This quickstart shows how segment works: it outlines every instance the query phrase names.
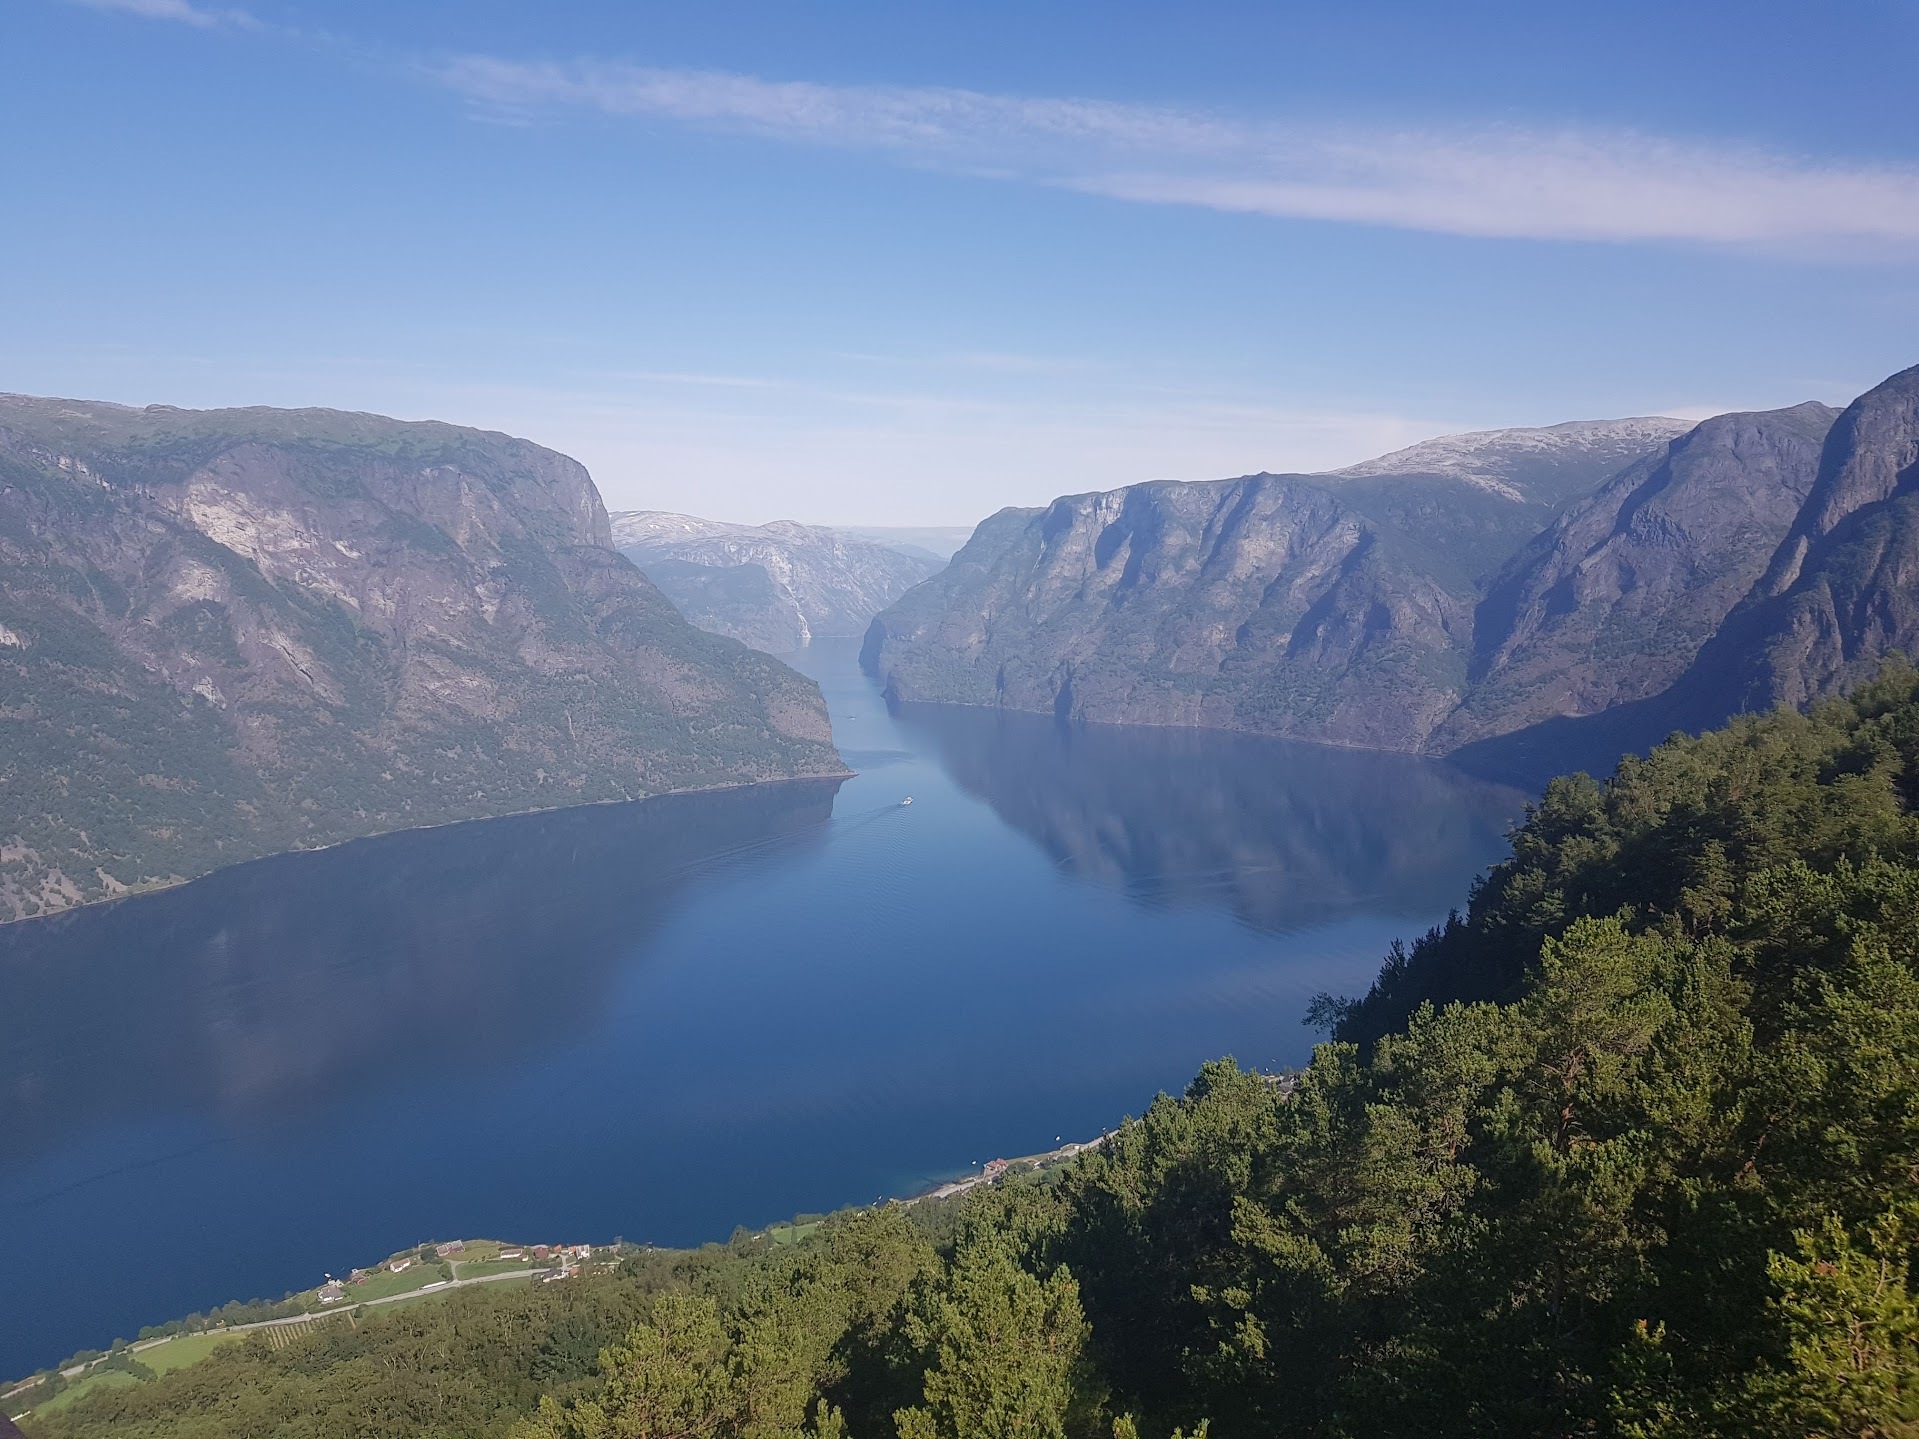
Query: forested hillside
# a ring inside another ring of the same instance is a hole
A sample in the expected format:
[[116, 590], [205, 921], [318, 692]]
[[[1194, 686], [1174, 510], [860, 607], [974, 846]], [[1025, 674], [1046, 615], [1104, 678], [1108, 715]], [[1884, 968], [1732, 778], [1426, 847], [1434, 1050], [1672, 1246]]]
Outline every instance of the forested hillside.
[[1219, 1436], [1908, 1436], [1919, 1432], [1919, 1313], [1911, 1286], [1919, 1191], [1919, 673], [1897, 662], [1851, 697], [1670, 743], [1611, 779], [1557, 781], [1461, 918], [1390, 960], [1370, 996], [1320, 1006], [1340, 1035], [1283, 1084], [1218, 1062], [1052, 1183], [1002, 1186], [955, 1208], [847, 1213], [792, 1248], [746, 1239], [695, 1255], [635, 1255], [622, 1275], [336, 1323], [282, 1350], [248, 1339], [179, 1374], [91, 1397], [28, 1427], [32, 1435], [185, 1439], [219, 1435], [813, 1436], [1160, 1436], [1206, 1424]]

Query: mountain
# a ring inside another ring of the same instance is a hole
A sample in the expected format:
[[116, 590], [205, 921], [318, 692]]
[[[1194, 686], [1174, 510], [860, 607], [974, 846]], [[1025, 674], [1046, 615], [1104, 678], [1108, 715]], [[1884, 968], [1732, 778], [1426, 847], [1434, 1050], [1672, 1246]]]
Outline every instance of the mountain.
[[1630, 466], [1565, 512], [1520, 552], [1493, 582], [1476, 615], [1472, 686], [1465, 703], [1435, 737], [1443, 749], [1555, 717], [1586, 715], [1657, 694], [1675, 682], [1760, 577], [1812, 491], [1825, 437], [1839, 412], [1808, 402], [1782, 411], [1718, 416]]
[[[1718, 484], [1728, 514], [1737, 495], [1763, 522], [1737, 541], [1729, 532], [1717, 540], [1728, 562], [1725, 583], [1686, 596], [1673, 593], [1654, 629], [1641, 643], [1583, 655], [1570, 635], [1617, 625], [1630, 600], [1607, 600], [1604, 564], [1547, 607], [1596, 602], [1596, 620], [1567, 617], [1561, 657], [1546, 663], [1576, 677], [1612, 677], [1546, 719], [1524, 699], [1525, 644], [1516, 648], [1518, 678], [1494, 672], [1451, 729], [1458, 737], [1481, 736], [1453, 752], [1460, 761], [1485, 772], [1534, 781], [1572, 765], [1602, 771], [1622, 753], [1641, 752], [1674, 731], [1699, 732], [1742, 712], [1811, 704], [1857, 683], [1893, 651], [1919, 651], [1919, 373], [1919, 367], [1899, 373], [1863, 395], [1827, 426], [1828, 411], [1815, 406], [1709, 422], [1750, 426], [1746, 447]], [[1487, 718], [1516, 694], [1505, 722], [1533, 720], [1504, 732]], [[1632, 581], [1647, 588], [1656, 563], [1633, 565]], [[1735, 605], [1724, 603], [1735, 576], [1751, 578]], [[1826, 430], [1818, 454], [1808, 461], [1804, 445], [1820, 426]], [[1524, 586], [1541, 592], [1552, 563], [1540, 547], [1548, 568]], [[1771, 444], [1756, 444], [1761, 428], [1772, 430]], [[1711, 550], [1697, 545], [1693, 565]], [[1799, 494], [1788, 516], [1782, 505]]]
[[1895, 375], [1851, 404], [1831, 427], [1810, 493], [1763, 575], [1687, 677], [1681, 698], [1686, 721], [1710, 724], [1730, 713], [1782, 704], [1797, 706], [1840, 692], [1873, 673], [1889, 651], [1919, 652], [1919, 366]]
[[984, 522], [947, 569], [875, 618], [863, 658], [899, 700], [987, 705], [1106, 722], [1198, 725], [1379, 749], [1420, 751], [1467, 693], [1476, 608], [1486, 580], [1576, 496], [1692, 427], [1683, 421], [1654, 418], [1492, 432], [1427, 443], [1344, 471], [1312, 476], [1261, 475], [1199, 483], [1158, 482], [1060, 499], [1043, 510], [1006, 510]]
[[933, 560], [943, 566], [966, 542], [972, 534], [971, 526], [917, 527], [892, 526], [850, 527], [837, 527], [838, 533], [868, 540], [899, 552]]
[[648, 575], [695, 626], [773, 653], [793, 652], [817, 637], [858, 637], [878, 612], [942, 567], [940, 558], [830, 529], [783, 521], [761, 526], [735, 525], [664, 512], [620, 512], [611, 517], [614, 545]]
[[763, 655], [693, 628], [612, 544], [607, 515], [587, 471], [565, 456], [501, 434], [322, 410], [182, 410], [0, 395], [0, 919], [16, 918], [199, 874], [236, 860], [393, 829], [750, 780], [843, 773], [818, 687]]
[[1440, 437], [1317, 477], [1339, 483], [1340, 496], [1350, 505], [1449, 554], [1457, 568], [1474, 582], [1491, 573], [1572, 501], [1583, 497], [1626, 465], [1654, 453], [1692, 427], [1690, 422], [1663, 416], [1568, 422], [1546, 427], [1505, 429]]

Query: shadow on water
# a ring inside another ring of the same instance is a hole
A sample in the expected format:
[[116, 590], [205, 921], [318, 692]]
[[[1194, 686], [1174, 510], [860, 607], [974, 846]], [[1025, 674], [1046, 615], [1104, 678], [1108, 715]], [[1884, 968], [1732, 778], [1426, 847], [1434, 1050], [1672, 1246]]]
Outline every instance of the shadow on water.
[[989, 803], [1000, 819], [1038, 843], [1063, 871], [1154, 906], [1226, 908], [1248, 927], [1279, 934], [1328, 923], [1360, 911], [1422, 920], [1462, 902], [1473, 878], [1523, 811], [1525, 792], [1423, 759], [1186, 729], [1066, 725], [1045, 717], [974, 709], [900, 705], [896, 720], [939, 759], [956, 784]]
[[822, 838], [840, 780], [787, 783], [584, 808], [394, 835], [241, 865], [160, 894], [0, 929], [0, 1173], [66, 1135], [163, 1111], [213, 1112], [243, 1126], [384, 1085], [404, 1073], [498, 1065], [561, 1040], [609, 986], [615, 968], [707, 873], [770, 848], [812, 847]]

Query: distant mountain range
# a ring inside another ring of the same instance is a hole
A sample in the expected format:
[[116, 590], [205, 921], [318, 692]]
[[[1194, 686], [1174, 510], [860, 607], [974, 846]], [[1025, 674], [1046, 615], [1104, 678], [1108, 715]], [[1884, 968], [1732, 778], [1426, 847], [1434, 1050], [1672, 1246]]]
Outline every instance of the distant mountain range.
[[0, 396], [0, 919], [18, 918], [198, 874], [236, 860], [399, 828], [769, 778], [843, 773], [818, 687], [765, 655], [693, 628], [613, 545], [606, 512], [587, 471], [565, 456], [501, 434], [332, 411], [133, 409], [93, 402]]
[[1569, 751], [1600, 765], [1677, 727], [1707, 727], [1742, 709], [1808, 702], [1868, 674], [1885, 652], [1919, 640], [1919, 368], [1891, 378], [1841, 414], [1819, 403], [1692, 423], [1655, 417], [1448, 437], [1332, 473], [1141, 485], [993, 515], [943, 572], [876, 617], [863, 647], [866, 663], [901, 701], [987, 705], [1093, 721], [1206, 726], [1372, 748], [1562, 765]]
[[974, 527], [835, 526], [838, 533], [872, 541], [885, 547], [937, 561], [943, 566], [970, 539]]
[[[860, 637], [876, 614], [944, 566], [944, 558], [923, 546], [945, 532], [920, 530], [850, 532], [783, 521], [760, 526], [731, 524], [664, 512], [616, 512], [611, 518], [613, 544], [652, 579], [692, 624], [771, 653], [790, 653], [822, 637]], [[901, 535], [891, 542], [866, 536]]]
[[1655, 417], [1446, 437], [1332, 473], [1144, 484], [989, 517], [942, 570], [947, 531], [727, 525], [646, 511], [609, 518], [585, 469], [555, 452], [495, 433], [322, 410], [191, 411], [0, 395], [0, 921], [191, 877], [239, 859], [406, 827], [770, 778], [843, 773], [817, 686], [763, 654], [865, 629], [864, 660], [900, 700], [977, 705], [1094, 721], [1200, 726], [1458, 758], [1519, 775], [1589, 764], [1740, 711], [1834, 694], [1919, 640], [1919, 367], [1891, 378], [1839, 413], [1815, 403], [1694, 423]]

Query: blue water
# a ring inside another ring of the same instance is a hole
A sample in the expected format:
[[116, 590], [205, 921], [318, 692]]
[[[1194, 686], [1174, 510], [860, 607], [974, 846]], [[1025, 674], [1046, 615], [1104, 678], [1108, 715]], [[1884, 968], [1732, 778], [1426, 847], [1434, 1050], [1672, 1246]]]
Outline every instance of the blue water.
[[1261, 1068], [1301, 1063], [1314, 1037], [1299, 1021], [1314, 992], [1363, 990], [1391, 938], [1417, 934], [1463, 901], [1473, 875], [1500, 855], [1524, 796], [1428, 762], [1186, 732], [1092, 728], [960, 710], [889, 711], [845, 644], [823, 643], [794, 660], [822, 682], [853, 778], [585, 809], [398, 836], [252, 864], [140, 901], [0, 929], [0, 1374], [15, 1374], [227, 1299], [276, 1295], [429, 1238], [695, 1243], [792, 1215], [911, 1192], [984, 1161], [1099, 1133], [1225, 1052]]

